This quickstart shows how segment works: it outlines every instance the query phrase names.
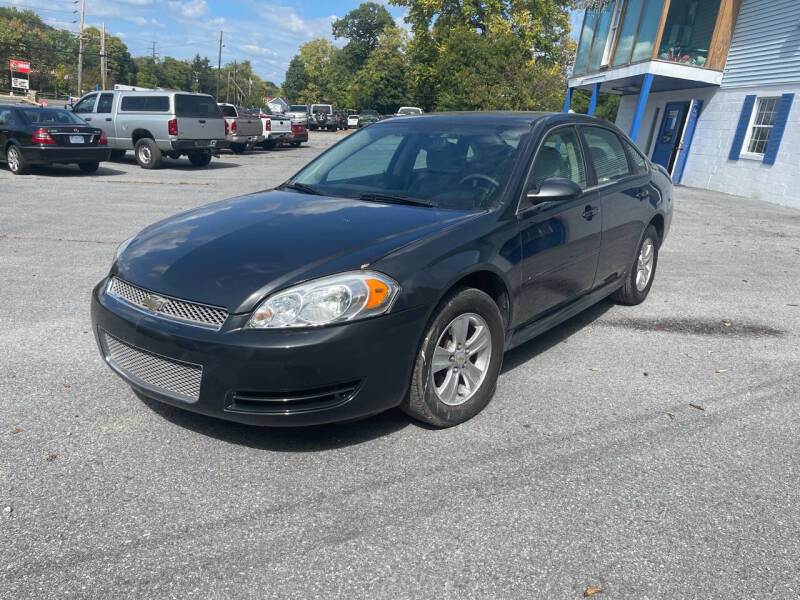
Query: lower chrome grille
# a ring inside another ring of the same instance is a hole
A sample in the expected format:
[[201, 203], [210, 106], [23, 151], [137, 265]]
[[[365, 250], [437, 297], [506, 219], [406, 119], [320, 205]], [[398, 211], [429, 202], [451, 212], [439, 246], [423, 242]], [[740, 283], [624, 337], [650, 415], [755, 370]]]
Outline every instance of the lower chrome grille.
[[114, 276], [107, 287], [107, 293], [121, 300], [148, 312], [158, 315], [164, 318], [186, 322], [215, 329], [219, 329], [227, 318], [228, 314], [225, 309], [160, 295], [145, 289], [135, 286]]
[[202, 366], [166, 358], [131, 346], [101, 330], [100, 335], [105, 356], [110, 365], [126, 378], [137, 384], [170, 397], [189, 402], [196, 402], [199, 398], [200, 387], [202, 376]]

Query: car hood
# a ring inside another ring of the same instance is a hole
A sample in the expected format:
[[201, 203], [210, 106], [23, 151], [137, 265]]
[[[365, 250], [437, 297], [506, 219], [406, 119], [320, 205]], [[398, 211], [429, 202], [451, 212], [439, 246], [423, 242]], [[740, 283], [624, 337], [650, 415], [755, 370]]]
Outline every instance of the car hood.
[[353, 199], [309, 195], [275, 190], [222, 201], [177, 215], [150, 226], [133, 238], [115, 262], [112, 273], [131, 283], [161, 294], [222, 307], [233, 313], [249, 312], [259, 300], [273, 291], [312, 278], [362, 267], [413, 241], [472, 217], [476, 213], [362, 201]]

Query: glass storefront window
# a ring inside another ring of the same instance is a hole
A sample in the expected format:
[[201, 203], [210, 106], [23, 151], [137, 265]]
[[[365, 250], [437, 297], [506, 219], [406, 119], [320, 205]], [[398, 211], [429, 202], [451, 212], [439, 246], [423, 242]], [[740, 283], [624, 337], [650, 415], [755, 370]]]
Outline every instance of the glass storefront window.
[[672, 0], [669, 10], [658, 55], [660, 59], [686, 64], [703, 67], [706, 63], [720, 5], [720, 0]]
[[631, 52], [635, 38], [643, 3], [643, 0], [629, 0], [627, 4], [626, 11], [623, 20], [612, 65], [614, 67], [628, 64]]
[[574, 71], [575, 74], [585, 74], [587, 61], [593, 37], [597, 15], [597, 11], [593, 9], [589, 9], [586, 13], [583, 26], [579, 47], [577, 53]]
[[638, 33], [631, 58], [631, 62], [635, 62], [647, 59], [651, 57], [660, 22], [661, 15], [663, 7], [663, 0], [646, 0], [641, 17]]
[[588, 67], [588, 72], [593, 72], [600, 69], [611, 25], [613, 13], [616, 5], [614, 2], [610, 2], [601, 9], [591, 49]]

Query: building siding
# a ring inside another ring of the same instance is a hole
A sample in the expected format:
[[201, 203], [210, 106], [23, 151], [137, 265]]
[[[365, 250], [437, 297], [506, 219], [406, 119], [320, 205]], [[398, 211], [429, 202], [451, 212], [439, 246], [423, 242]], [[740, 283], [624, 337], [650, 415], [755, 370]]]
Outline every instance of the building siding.
[[722, 87], [753, 86], [775, 83], [785, 83], [800, 82], [800, 0], [743, 0], [723, 76]]

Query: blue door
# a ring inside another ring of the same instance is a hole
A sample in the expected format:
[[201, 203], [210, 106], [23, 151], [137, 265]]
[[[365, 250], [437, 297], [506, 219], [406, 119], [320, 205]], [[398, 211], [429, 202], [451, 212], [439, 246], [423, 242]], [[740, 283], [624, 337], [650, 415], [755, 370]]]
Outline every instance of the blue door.
[[674, 167], [672, 179], [676, 184], [681, 182], [696, 128], [703, 101], [694, 99], [692, 101], [689, 109], [683, 136], [680, 144], [677, 158]]
[[653, 152], [652, 158], [653, 162], [662, 165], [671, 173], [678, 153], [682, 135], [689, 107], [689, 102], [673, 102], [666, 105], [664, 114]]

